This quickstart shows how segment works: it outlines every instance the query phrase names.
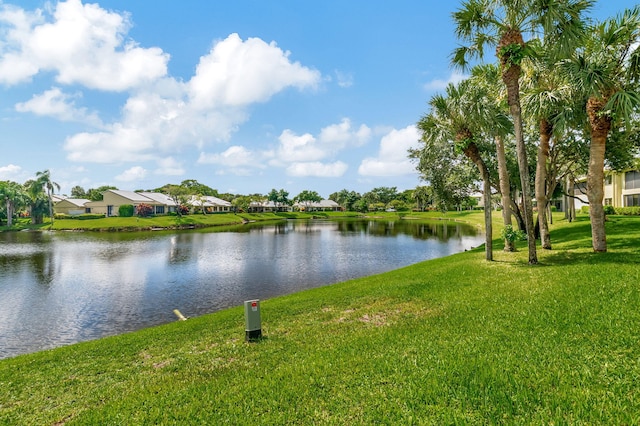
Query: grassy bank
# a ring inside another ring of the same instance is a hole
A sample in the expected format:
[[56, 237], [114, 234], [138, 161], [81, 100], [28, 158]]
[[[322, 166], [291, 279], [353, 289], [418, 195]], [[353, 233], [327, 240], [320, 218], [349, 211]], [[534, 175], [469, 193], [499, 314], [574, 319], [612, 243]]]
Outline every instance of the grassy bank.
[[264, 339], [256, 344], [244, 343], [244, 321], [241, 307], [129, 334], [0, 361], [0, 424], [440, 424], [461, 423], [484, 424], [640, 424], [640, 399], [636, 396], [640, 380], [640, 267], [640, 218], [613, 216], [607, 224], [609, 253], [592, 254], [588, 218], [573, 223], [557, 222], [552, 228], [554, 251], [539, 252], [540, 266], [528, 267], [525, 245], [516, 253], [495, 252], [496, 262], [485, 262], [482, 249], [422, 263], [391, 272], [261, 302]]
[[96, 231], [140, 231], [156, 229], [166, 229], [199, 228], [241, 224], [248, 221], [270, 221], [288, 219], [298, 219], [321, 218], [344, 217], [357, 216], [357, 213], [347, 212], [332, 212], [298, 213], [234, 213], [212, 214], [205, 215], [199, 214], [180, 216], [172, 216], [166, 215], [142, 218], [136, 217], [113, 217], [94, 219], [67, 219], [55, 220], [53, 226], [47, 217], [44, 224], [32, 225], [29, 219], [18, 219], [12, 227], [0, 226], [0, 231], [41, 230], [73, 230]]

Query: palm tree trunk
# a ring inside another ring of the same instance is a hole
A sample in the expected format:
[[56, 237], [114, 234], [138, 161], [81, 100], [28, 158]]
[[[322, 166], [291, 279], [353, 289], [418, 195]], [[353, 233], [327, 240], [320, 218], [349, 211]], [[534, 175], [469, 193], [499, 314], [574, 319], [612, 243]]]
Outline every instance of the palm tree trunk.
[[[508, 172], [506, 163], [506, 159], [504, 147], [504, 142], [501, 137], [495, 137], [499, 177], [499, 184], [502, 201], [502, 213], [503, 223], [505, 227], [512, 224], [511, 217], [512, 211], [511, 206], [510, 185]], [[506, 239], [504, 241], [504, 251], [511, 252], [515, 250], [515, 243]]]
[[13, 215], [14, 211], [13, 206], [13, 202], [8, 196], [6, 199], [7, 223], [7, 226], [10, 227], [12, 226]]
[[515, 82], [511, 81], [507, 86], [507, 90], [516, 94], [514, 103], [510, 107], [511, 114], [513, 118], [516, 141], [516, 148], [523, 202], [523, 207], [522, 212], [526, 230], [528, 243], [528, 264], [537, 264], [536, 240], [533, 219], [532, 201], [531, 199], [527, 154], [523, 134], [523, 128], [520, 103], [519, 98], [519, 84], [516, 78]]
[[540, 141], [537, 156], [537, 163], [535, 181], [535, 195], [537, 203], [538, 219], [540, 230], [540, 238], [543, 249], [551, 249], [551, 244], [548, 221], [547, 220], [547, 209], [548, 199], [546, 191], [547, 169], [547, 160], [549, 156], [550, 143], [553, 127], [545, 118], [540, 121]]
[[523, 133], [523, 127], [521, 111], [519, 79], [521, 74], [521, 67], [516, 63], [517, 59], [512, 58], [502, 53], [502, 48], [514, 45], [518, 45], [524, 48], [524, 42], [521, 33], [515, 29], [510, 29], [504, 33], [496, 49], [497, 55], [500, 59], [502, 71], [502, 79], [507, 89], [507, 100], [512, 118], [513, 118], [516, 143], [516, 148], [523, 200], [523, 214], [525, 222], [528, 242], [528, 264], [538, 264], [536, 248], [536, 244], [533, 221], [533, 216], [531, 196], [529, 186], [529, 176], [527, 156]]
[[605, 225], [605, 218], [603, 205], [604, 191], [604, 162], [606, 142], [607, 137], [611, 124], [611, 120], [607, 115], [602, 113], [606, 101], [602, 99], [589, 98], [587, 105], [587, 111], [589, 118], [591, 133], [590, 155], [588, 167], [587, 182], [587, 195], [589, 202], [589, 206], [592, 236], [592, 244], [594, 252], [607, 252]]
[[493, 260], [492, 233], [492, 219], [490, 175], [486, 166], [480, 155], [477, 145], [473, 142], [469, 142], [464, 150], [465, 155], [477, 166], [483, 180], [483, 202], [484, 210], [485, 232], [485, 258], [488, 262]]

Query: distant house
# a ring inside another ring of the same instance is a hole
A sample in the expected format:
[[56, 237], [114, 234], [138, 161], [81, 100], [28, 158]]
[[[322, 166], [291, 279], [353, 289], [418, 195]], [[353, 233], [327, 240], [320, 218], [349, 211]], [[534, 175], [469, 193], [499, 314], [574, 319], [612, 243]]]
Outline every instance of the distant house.
[[86, 199], [65, 198], [54, 203], [54, 214], [64, 214], [73, 216], [91, 212], [90, 208], [86, 207], [86, 204], [90, 202], [90, 200]]
[[141, 204], [150, 205], [153, 209], [153, 214], [164, 214], [177, 211], [176, 203], [169, 197], [164, 194], [148, 192], [137, 192], [121, 190], [110, 190], [103, 192], [103, 200], [99, 201], [92, 201], [85, 204], [85, 207], [89, 208], [91, 213], [98, 214], [104, 214], [108, 217], [118, 215], [119, 207], [123, 205], [133, 205], [135, 207]]
[[294, 204], [294, 207], [302, 211], [341, 211], [342, 207], [336, 202], [328, 199], [325, 199], [318, 202], [299, 202]]
[[229, 202], [213, 196], [192, 196], [189, 202], [190, 205], [201, 210], [204, 209], [206, 213], [224, 212], [228, 212], [232, 210], [232, 204]]
[[280, 205], [276, 206], [276, 204], [272, 201], [255, 201], [250, 203], [248, 212], [258, 213], [271, 212], [291, 212], [293, 209], [293, 207], [288, 205]]

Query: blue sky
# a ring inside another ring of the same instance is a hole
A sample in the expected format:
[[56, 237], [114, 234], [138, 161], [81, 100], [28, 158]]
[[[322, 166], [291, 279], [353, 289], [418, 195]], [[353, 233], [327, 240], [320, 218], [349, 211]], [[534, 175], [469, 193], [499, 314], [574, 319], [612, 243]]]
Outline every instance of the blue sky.
[[[189, 2], [105, 0], [95, 4], [78, 0], [0, 2], [0, 180], [25, 181], [46, 168], [65, 195], [77, 184], [87, 189], [109, 184], [126, 190], [149, 189], [193, 178], [221, 192], [267, 194], [272, 188], [288, 190], [291, 197], [308, 188], [325, 197], [344, 188], [362, 193], [381, 186], [395, 186], [401, 191], [421, 184], [414, 166], [407, 158], [407, 149], [418, 146], [415, 124], [425, 112], [429, 97], [463, 76], [449, 66], [449, 54], [456, 46], [451, 15], [460, 5], [460, 1], [410, 0], [393, 2], [384, 0], [322, 1], [193, 1]], [[599, 0], [591, 16], [606, 17], [635, 4], [633, 0]]]

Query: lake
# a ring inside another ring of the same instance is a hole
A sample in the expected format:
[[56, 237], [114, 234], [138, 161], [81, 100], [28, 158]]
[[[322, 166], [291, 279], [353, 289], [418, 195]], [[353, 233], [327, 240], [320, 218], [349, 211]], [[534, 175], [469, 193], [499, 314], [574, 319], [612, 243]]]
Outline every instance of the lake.
[[0, 232], [0, 359], [22, 354], [136, 330], [177, 320], [172, 310], [179, 309], [185, 316], [192, 317], [239, 305], [250, 299], [264, 299], [399, 268], [425, 260], [460, 252], [482, 244], [485, 238], [479, 229], [464, 224], [441, 221], [425, 224], [412, 221], [326, 220], [290, 221], [268, 224], [251, 224], [222, 229], [210, 228], [206, 230], [102, 233], [92, 232]]

